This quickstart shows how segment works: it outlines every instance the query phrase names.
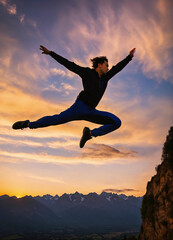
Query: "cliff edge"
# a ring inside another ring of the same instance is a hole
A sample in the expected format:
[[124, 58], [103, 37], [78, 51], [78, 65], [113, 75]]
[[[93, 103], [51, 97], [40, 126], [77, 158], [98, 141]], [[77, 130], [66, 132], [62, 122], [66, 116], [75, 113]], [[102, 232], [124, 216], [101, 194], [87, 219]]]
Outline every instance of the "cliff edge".
[[156, 167], [157, 175], [153, 176], [150, 182], [148, 182], [147, 187], [146, 193], [143, 198], [142, 206], [141, 211], [142, 219], [141, 232], [140, 230], [139, 240], [173, 240], [173, 127], [171, 127], [165, 143], [163, 148], [162, 159], [162, 163]]

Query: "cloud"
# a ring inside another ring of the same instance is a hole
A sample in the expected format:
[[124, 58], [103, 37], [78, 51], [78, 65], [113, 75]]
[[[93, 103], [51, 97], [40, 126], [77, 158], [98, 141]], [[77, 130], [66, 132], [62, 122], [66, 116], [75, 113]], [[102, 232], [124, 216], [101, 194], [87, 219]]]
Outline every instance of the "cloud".
[[[63, 13], [63, 11], [57, 10], [58, 14], [51, 14], [56, 16], [57, 19], [53, 23], [48, 20], [46, 28], [48, 29], [52, 37], [51, 42], [51, 47], [60, 45], [59, 49], [60, 53], [62, 46], [71, 57], [88, 65], [89, 59], [95, 55], [107, 55], [113, 65], [114, 64], [126, 56], [131, 48], [135, 46], [137, 50], [135, 58], [136, 59], [134, 69], [142, 67], [142, 71], [147, 77], [161, 81], [165, 80], [171, 82], [173, 78], [172, 67], [173, 62], [172, 51], [173, 44], [172, 43], [173, 34], [172, 29], [172, 23], [173, 17], [171, 12], [172, 6], [171, 1], [158, 0], [157, 2], [153, 2], [139, 1], [135, 0], [133, 5], [126, 1], [122, 3], [118, 1], [107, 1], [107, 2], [100, 0], [97, 8], [92, 9], [92, 4], [87, 1], [80, 1], [75, 7], [71, 4], [68, 5], [61, 3], [61, 8], [65, 8], [68, 18]], [[32, 35], [37, 35], [37, 38], [42, 39], [47, 43], [47, 39], [44, 34], [44, 28], [39, 30], [40, 22], [39, 24], [40, 19], [34, 20], [28, 17], [26, 18], [26, 13], [21, 13], [19, 17], [21, 23], [25, 22], [38, 31], [33, 30]], [[0, 3], [5, 6], [14, 6], [5, 0], [1, 0]], [[63, 36], [60, 42], [59, 36]], [[86, 57], [79, 57], [83, 54]], [[51, 8], [54, 13], [55, 9]]]
[[47, 177], [43, 176], [45, 177], [33, 175], [29, 175], [26, 177], [32, 178], [32, 179], [46, 182], [59, 183], [63, 183], [65, 182], [61, 180], [56, 178], [51, 177]]
[[73, 90], [77, 90], [71, 85], [63, 82], [61, 85], [63, 86], [65, 90], [69, 90], [69, 91]]
[[16, 5], [14, 4], [10, 4], [9, 1], [5, 0], [0, 0], [0, 4], [2, 4], [6, 9], [10, 15], [16, 15], [17, 14]]
[[43, 91], [54, 91], [62, 94], [63, 95], [69, 95], [71, 92], [76, 90], [76, 88], [75, 88], [71, 85], [67, 83], [63, 82], [62, 83], [61, 81], [60, 86], [57, 87], [54, 83], [52, 83], [48, 86], [43, 89]]
[[0, 154], [3, 158], [3, 161], [10, 161], [15, 162], [28, 161], [44, 163], [51, 163], [56, 165], [60, 163], [67, 164], [74, 164], [85, 163], [95, 165], [101, 165], [109, 162], [116, 161], [116, 163], [121, 163], [126, 162], [129, 157], [131, 162], [136, 156], [136, 152], [132, 151], [126, 151], [122, 152], [112, 147], [102, 144], [96, 144], [88, 145], [91, 147], [86, 148], [81, 156], [81, 151], [78, 145], [79, 139], [72, 137], [60, 138], [60, 140], [55, 137], [45, 138], [44, 135], [42, 137], [39, 133], [39, 137], [34, 137], [32, 133], [31, 137], [25, 135], [23, 136], [12, 136], [4, 134], [0, 134], [0, 143], [1, 149]]
[[94, 158], [103, 159], [108, 158], [106, 159], [119, 158], [131, 158], [136, 157], [137, 152], [133, 151], [123, 152], [116, 149], [110, 146], [103, 144], [93, 144], [89, 146], [91, 147], [86, 147], [86, 148], [82, 154], [82, 158]]
[[67, 75], [65, 71], [60, 69], [55, 68], [51, 68], [50, 71], [53, 75], [59, 75], [63, 77], [65, 77]]
[[103, 192], [107, 192], [120, 193], [133, 192], [138, 192], [138, 190], [132, 189], [115, 189], [109, 188], [111, 189], [103, 189]]
[[[17, 9], [16, 4], [14, 4], [10, 3], [10, 0], [0, 0], [0, 4], [2, 4], [10, 15], [16, 15], [16, 19], [20, 21], [21, 24], [25, 24], [25, 23], [31, 26], [36, 29], [37, 27], [37, 22], [34, 20], [30, 18], [26, 18], [26, 14], [20, 13], [20, 15], [17, 11]], [[39, 33], [39, 32], [40, 31], [36, 32]]]
[[21, 23], [23, 24], [25, 19], [25, 14], [22, 14], [19, 18]]
[[[172, 78], [173, 74], [171, 66], [173, 62], [172, 52], [171, 49], [173, 46], [171, 39], [173, 37], [173, 33], [171, 30], [171, 23], [173, 19], [170, 13], [170, 8], [171, 6], [170, 1], [163, 1], [161, 0], [156, 3], [152, 2], [150, 4], [146, 4], [143, 2], [140, 4], [136, 2], [134, 8], [131, 4], [132, 8], [123, 7], [122, 14], [120, 20], [121, 21], [126, 18], [128, 19], [127, 29], [126, 30], [131, 37], [130, 41], [132, 45], [133, 41], [136, 45], [137, 49], [136, 55], [137, 59], [142, 66], [143, 73], [148, 77], [155, 79], [159, 81], [165, 80], [169, 81], [173, 83]], [[165, 16], [165, 12], [161, 11], [158, 5], [161, 4], [163, 8], [161, 9], [167, 9], [167, 17]], [[150, 7], [150, 11], [148, 10]]]
[[75, 77], [76, 75], [76, 74], [66, 69], [67, 70], [63, 70], [58, 68], [53, 67], [55, 68], [51, 68], [50, 71], [51, 74], [57, 76], [61, 76], [62, 77], [71, 79]]
[[50, 74], [49, 70], [45, 68], [44, 63], [43, 65], [39, 64], [45, 59], [41, 59], [39, 54], [35, 53], [27, 53], [27, 51], [20, 46], [19, 47], [19, 42], [15, 39], [11, 37], [4, 34], [2, 34], [0, 42], [2, 47], [6, 49], [6, 52], [2, 51], [1, 57], [0, 60], [0, 69], [1, 75], [0, 80], [1, 88], [3, 84], [5, 89], [9, 89], [7, 88], [12, 86], [22, 90], [24, 92], [28, 92], [33, 93], [33, 91], [37, 91], [38, 93], [38, 79], [43, 80], [41, 81], [46, 81], [46, 80]]
[[[171, 39], [173, 38], [172, 25], [171, 25], [173, 18], [171, 12], [171, 5], [170, 1], [161, 1], [146, 3], [146, 1], [140, 1], [135, 0], [132, 5], [129, 1], [123, 1], [123, 3], [118, 3], [118, 1], [100, 1], [98, 6], [94, 13], [90, 9], [90, 5], [87, 0], [79, 3], [77, 8], [67, 12], [71, 20], [69, 23], [65, 16], [61, 16], [61, 19], [58, 25], [63, 24], [67, 29], [65, 35], [70, 40], [70, 44], [67, 49], [71, 48], [71, 54], [80, 55], [81, 50], [86, 55], [86, 59], [88, 59], [94, 55], [107, 55], [113, 65], [128, 54], [131, 48], [136, 47], [137, 49], [135, 57], [136, 61], [136, 65], [135, 68], [141, 66], [144, 74], [148, 77], [156, 80], [160, 82], [164, 80], [172, 82], [173, 76], [172, 67], [173, 61], [172, 52], [173, 44]], [[58, 30], [54, 29], [56, 35]]]

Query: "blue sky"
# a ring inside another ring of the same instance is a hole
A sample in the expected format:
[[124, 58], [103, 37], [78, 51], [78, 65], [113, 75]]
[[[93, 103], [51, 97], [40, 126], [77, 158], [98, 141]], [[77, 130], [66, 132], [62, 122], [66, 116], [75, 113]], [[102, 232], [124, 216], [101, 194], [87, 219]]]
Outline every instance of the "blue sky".
[[[143, 195], [148, 181], [155, 172], [155, 166], [160, 163], [162, 148], [173, 119], [172, 105], [173, 101], [173, 51], [172, 10], [173, 4], [171, 0], [165, 1], [161, 0], [148, 2], [144, 1], [110, 0], [105, 1], [99, 0], [69, 0], [65, 1], [61, 0], [36, 0], [25, 1], [0, 0], [0, 29], [1, 33], [0, 44], [0, 98], [1, 102], [0, 109], [0, 179], [1, 189], [0, 194], [5, 194], [22, 196], [26, 194], [34, 195], [71, 193], [77, 191], [85, 194], [92, 191], [99, 193], [104, 189], [113, 189], [117, 192], [126, 189], [125, 194]], [[122, 71], [112, 78], [104, 96], [97, 108], [101, 110], [112, 112], [122, 120], [121, 128], [105, 136], [90, 140], [84, 149], [79, 149], [79, 142], [84, 125], [92, 128], [97, 126], [83, 121], [74, 122], [58, 126], [34, 130], [13, 131], [11, 126], [15, 121], [28, 119], [35, 120], [46, 115], [53, 115], [59, 113], [72, 105], [82, 88], [81, 78], [66, 69], [49, 56], [42, 55], [39, 49], [40, 44], [72, 61], [83, 66], [91, 66], [90, 59], [96, 56], [107, 55], [110, 67], [127, 56], [132, 48], [136, 47], [135, 57]]]

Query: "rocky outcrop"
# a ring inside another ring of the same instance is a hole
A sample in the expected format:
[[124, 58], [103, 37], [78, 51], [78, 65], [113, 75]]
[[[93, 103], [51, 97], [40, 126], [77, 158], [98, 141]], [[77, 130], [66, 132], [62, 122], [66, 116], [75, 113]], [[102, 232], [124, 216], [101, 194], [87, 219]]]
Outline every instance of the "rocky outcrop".
[[173, 240], [173, 127], [171, 127], [165, 143], [163, 149], [162, 159], [162, 163], [156, 167], [157, 175], [153, 176], [150, 182], [148, 182], [146, 194], [144, 195], [142, 205], [141, 211], [142, 219], [141, 232], [140, 230], [139, 240]]

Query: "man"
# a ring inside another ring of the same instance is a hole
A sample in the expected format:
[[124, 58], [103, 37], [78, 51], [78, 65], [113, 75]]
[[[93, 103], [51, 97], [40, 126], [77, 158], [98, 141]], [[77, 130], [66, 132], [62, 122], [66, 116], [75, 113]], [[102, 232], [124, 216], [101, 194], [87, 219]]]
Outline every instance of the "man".
[[101, 127], [91, 130], [87, 127], [84, 128], [82, 137], [80, 141], [80, 148], [84, 147], [85, 143], [93, 137], [101, 136], [113, 131], [117, 129], [121, 126], [121, 120], [116, 116], [111, 113], [97, 110], [96, 107], [100, 101], [104, 93], [107, 86], [109, 80], [116, 74], [120, 71], [131, 61], [133, 56], [134, 56], [135, 48], [132, 49], [127, 57], [109, 70], [108, 59], [104, 56], [98, 57], [91, 59], [93, 65], [93, 69], [86, 67], [82, 67], [74, 63], [69, 61], [61, 56], [49, 50], [45, 47], [41, 45], [40, 48], [43, 54], [49, 55], [61, 64], [71, 71], [79, 75], [82, 79], [83, 89], [78, 96], [75, 102], [71, 107], [64, 111], [58, 114], [51, 116], [46, 116], [36, 121], [32, 122], [28, 120], [24, 121], [19, 121], [13, 124], [12, 129], [21, 129], [29, 127], [31, 129], [46, 127], [48, 126], [61, 124], [76, 120], [84, 120], [103, 125]]

